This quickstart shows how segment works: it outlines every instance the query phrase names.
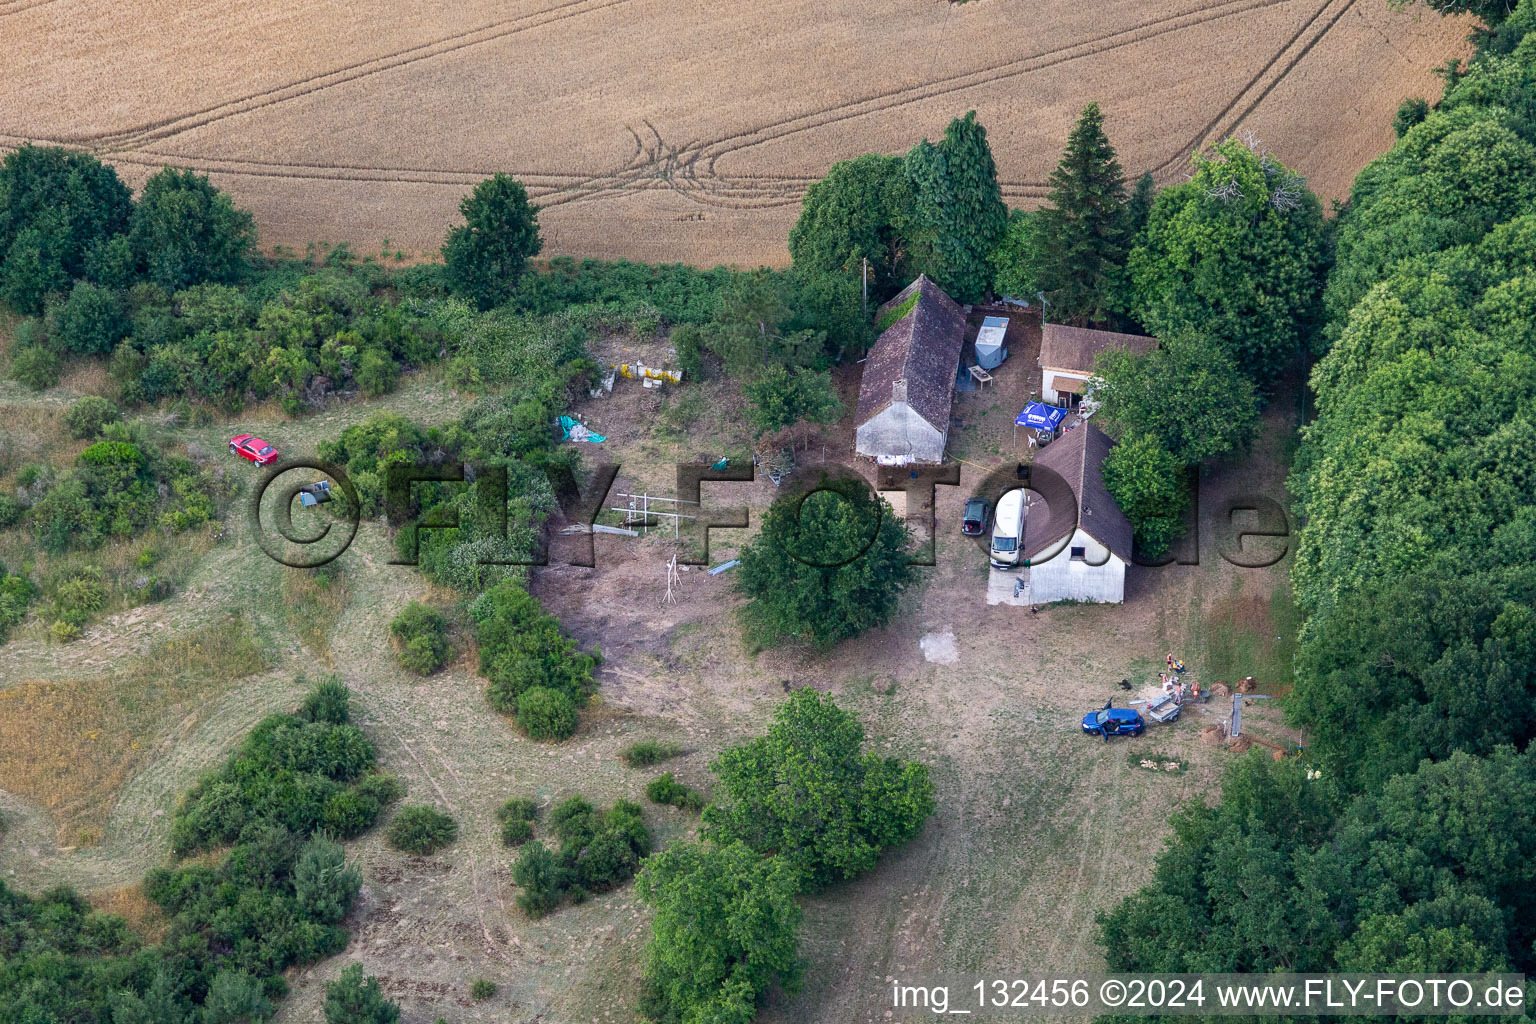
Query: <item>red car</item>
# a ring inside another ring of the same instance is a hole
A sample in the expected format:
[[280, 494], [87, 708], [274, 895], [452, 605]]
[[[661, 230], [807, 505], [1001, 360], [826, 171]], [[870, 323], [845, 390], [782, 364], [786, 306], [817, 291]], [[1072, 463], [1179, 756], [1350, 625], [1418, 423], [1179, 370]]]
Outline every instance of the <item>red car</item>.
[[251, 434], [242, 434], [231, 439], [229, 443], [230, 452], [238, 455], [262, 467], [276, 461], [280, 455], [279, 451], [262, 439]]

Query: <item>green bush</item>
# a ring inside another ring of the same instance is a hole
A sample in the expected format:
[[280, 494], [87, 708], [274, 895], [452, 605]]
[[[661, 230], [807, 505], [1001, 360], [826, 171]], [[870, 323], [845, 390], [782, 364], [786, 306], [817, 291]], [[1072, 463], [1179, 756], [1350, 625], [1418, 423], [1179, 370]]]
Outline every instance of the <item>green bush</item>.
[[350, 721], [350, 691], [337, 676], [327, 676], [321, 680], [306, 697], [296, 715], [304, 721], [341, 725]]
[[493, 997], [498, 989], [495, 983], [483, 978], [477, 978], [472, 983], [470, 987], [470, 997], [478, 1002]]
[[64, 417], [65, 425], [73, 439], [88, 439], [97, 437], [105, 425], [118, 419], [119, 413], [116, 405], [107, 399], [95, 395], [83, 397], [74, 403]]
[[649, 739], [634, 742], [619, 753], [621, 758], [630, 768], [650, 766], [678, 756], [683, 752], [681, 746], [673, 741]]
[[33, 391], [43, 391], [56, 385], [60, 382], [62, 365], [58, 356], [45, 349], [35, 347], [21, 350], [12, 358], [10, 370], [12, 378]]
[[457, 837], [457, 825], [451, 817], [428, 805], [408, 805], [399, 810], [389, 825], [386, 835], [389, 844], [397, 850], [422, 855], [430, 854], [452, 843]]
[[522, 692], [517, 701], [517, 723], [533, 739], [564, 740], [574, 734], [578, 720], [576, 706], [567, 693], [545, 687], [536, 686]]
[[693, 812], [702, 811], [705, 801], [702, 794], [677, 781], [670, 771], [649, 782], [646, 789], [646, 795], [652, 802], [669, 805]]
[[412, 601], [391, 621], [390, 630], [397, 643], [397, 658], [402, 667], [419, 675], [428, 676], [447, 662], [452, 650], [447, 638], [448, 621], [437, 611], [422, 603]]
[[504, 844], [509, 846], [518, 845], [528, 840], [533, 834], [532, 823], [537, 815], [538, 807], [533, 799], [525, 797], [515, 797], [508, 800], [496, 810], [496, 817], [502, 822], [501, 837]]
[[270, 715], [249, 732], [238, 751], [219, 771], [204, 775], [186, 796], [172, 823], [172, 844], [177, 853], [184, 855], [232, 842], [251, 824], [274, 823], [300, 835], [325, 828], [344, 838], [356, 835], [376, 821], [384, 806], [399, 796], [399, 785], [392, 777], [374, 773], [376, 756], [373, 745], [359, 729], [345, 721], [346, 698], [334, 679], [327, 679], [311, 691], [299, 713]]
[[30, 605], [36, 593], [36, 588], [26, 575], [8, 574], [4, 566], [0, 564], [0, 643], [4, 642], [8, 635], [10, 629], [25, 620]]
[[[494, 709], [518, 715], [522, 727], [536, 737], [563, 738], [575, 730], [574, 712], [584, 705], [595, 686], [592, 674], [598, 658], [578, 652], [575, 643], [561, 632], [559, 622], [517, 584], [509, 582], [490, 588], [472, 603], [470, 611], [476, 625], [481, 673], [491, 681], [486, 694]], [[532, 696], [526, 717], [522, 711], [525, 695], [533, 690], [554, 691], [566, 699], [560, 701], [547, 692]]]
[[529, 821], [518, 819], [503, 821], [500, 833], [503, 844], [509, 846], [520, 845], [533, 837], [533, 826]]
[[400, 1017], [400, 1010], [397, 1004], [385, 998], [377, 978], [371, 976], [364, 978], [362, 964], [352, 963], [345, 968], [337, 980], [326, 983], [323, 1010], [326, 1024], [397, 1024]]
[[0, 494], [0, 529], [5, 529], [18, 524], [26, 508], [15, 498], [10, 495]]
[[534, 799], [526, 797], [515, 797], [509, 799], [496, 810], [496, 817], [501, 821], [514, 820], [532, 821], [536, 819], [539, 807]]
[[393, 391], [398, 379], [398, 368], [395, 362], [388, 354], [377, 349], [370, 349], [362, 353], [353, 377], [363, 393], [370, 397], [377, 397]]
[[63, 306], [58, 309], [56, 333], [67, 350], [79, 354], [109, 354], [129, 332], [130, 324], [123, 307], [121, 296], [110, 290], [82, 280], [75, 285]]
[[581, 796], [570, 797], [551, 809], [547, 819], [560, 844], [558, 851], [551, 851], [541, 842], [526, 843], [514, 867], [513, 878], [522, 889], [517, 898], [518, 905], [533, 918], [544, 916], [566, 900], [581, 902], [588, 893], [608, 890], [632, 878], [650, 847], [650, 835], [644, 825], [639, 805], [620, 799], [608, 811], [599, 811]]

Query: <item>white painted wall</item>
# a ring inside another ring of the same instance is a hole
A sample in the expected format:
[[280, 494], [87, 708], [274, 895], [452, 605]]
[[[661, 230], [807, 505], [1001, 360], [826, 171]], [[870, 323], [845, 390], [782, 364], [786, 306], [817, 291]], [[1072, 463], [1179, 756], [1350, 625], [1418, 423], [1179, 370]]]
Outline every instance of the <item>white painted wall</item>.
[[894, 456], [916, 462], [939, 463], [943, 460], [946, 435], [935, 428], [903, 402], [894, 402], [864, 424], [856, 428], [856, 452], [863, 456], [886, 459], [889, 465], [889, 457]]
[[[1060, 599], [1102, 603], [1123, 603], [1126, 563], [1079, 527], [1066, 547], [1047, 562], [1032, 564], [1029, 572], [1030, 602], [1043, 605]], [[1084, 560], [1071, 559], [1072, 547], [1085, 547]], [[1090, 564], [1103, 561], [1102, 565]]]
[[1060, 400], [1063, 396], [1056, 389], [1055, 383], [1058, 378], [1068, 381], [1087, 381], [1090, 376], [1047, 368], [1042, 370], [1042, 401], [1048, 404], [1060, 404]]

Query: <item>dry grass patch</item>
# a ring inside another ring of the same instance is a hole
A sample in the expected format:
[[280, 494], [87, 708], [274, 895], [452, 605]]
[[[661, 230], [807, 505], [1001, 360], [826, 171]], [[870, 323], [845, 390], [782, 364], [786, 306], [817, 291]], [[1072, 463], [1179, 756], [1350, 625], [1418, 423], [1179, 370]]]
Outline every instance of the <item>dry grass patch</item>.
[[55, 819], [61, 845], [90, 845], [98, 841], [118, 793], [150, 753], [167, 726], [175, 720], [196, 715], [203, 702], [226, 691], [234, 681], [264, 670], [267, 656], [243, 620], [232, 617], [154, 646], [114, 672], [65, 682], [29, 681], [0, 692], [0, 787], [47, 807]]
[[88, 898], [92, 906], [97, 910], [124, 918], [135, 931], [148, 943], [156, 943], [163, 939], [168, 929], [168, 923], [159, 907], [146, 897], [140, 884], [136, 884], [90, 893]]
[[302, 641], [328, 667], [332, 667], [330, 634], [352, 597], [351, 585], [338, 560], [312, 569], [283, 567], [281, 571], [281, 594], [288, 623]]
[[67, 391], [82, 395], [100, 395], [115, 399], [119, 393], [119, 389], [108, 373], [105, 359], [87, 357], [70, 360], [62, 376], [60, 386]]

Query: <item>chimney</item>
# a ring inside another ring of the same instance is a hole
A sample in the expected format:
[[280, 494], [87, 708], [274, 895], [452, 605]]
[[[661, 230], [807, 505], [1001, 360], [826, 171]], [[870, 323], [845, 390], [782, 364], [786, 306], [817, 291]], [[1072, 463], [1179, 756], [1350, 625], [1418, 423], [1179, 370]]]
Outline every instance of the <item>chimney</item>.
[[907, 400], [907, 383], [905, 379], [896, 379], [892, 385], [892, 399], [893, 403], [906, 404]]

